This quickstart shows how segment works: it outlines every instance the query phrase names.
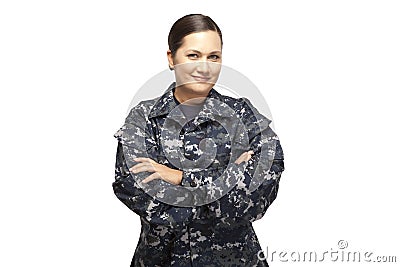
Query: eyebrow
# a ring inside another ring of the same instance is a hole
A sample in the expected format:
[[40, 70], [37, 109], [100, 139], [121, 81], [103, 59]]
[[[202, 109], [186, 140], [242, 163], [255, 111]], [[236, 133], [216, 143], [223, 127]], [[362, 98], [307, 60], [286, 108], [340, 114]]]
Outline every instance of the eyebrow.
[[[190, 49], [185, 51], [186, 52], [191, 51], [196, 52], [200, 54], [203, 54], [199, 51], [194, 49]], [[208, 54], [218, 53], [221, 53], [221, 51], [217, 50], [213, 51]]]

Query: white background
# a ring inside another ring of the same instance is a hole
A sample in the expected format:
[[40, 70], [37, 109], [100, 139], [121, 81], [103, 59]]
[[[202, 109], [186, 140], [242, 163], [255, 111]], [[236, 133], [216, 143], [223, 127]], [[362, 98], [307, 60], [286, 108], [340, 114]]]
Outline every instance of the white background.
[[[2, 1], [0, 5], [0, 51], [1, 177], [0, 196], [1, 214], [1, 266], [129, 266], [140, 232], [140, 219], [115, 197], [112, 187], [117, 140], [112, 136], [123, 123], [129, 103], [140, 86], [154, 75], [168, 68], [166, 55], [168, 32], [174, 21], [188, 13], [202, 13], [214, 19], [223, 32], [223, 63], [239, 71], [251, 79], [262, 91], [269, 105], [285, 154], [286, 169], [282, 176], [278, 197], [261, 220], [253, 223], [262, 247], [271, 251], [315, 251], [319, 253], [337, 250], [337, 242], [342, 239], [349, 243], [348, 251], [370, 251], [377, 255], [396, 255], [400, 262], [398, 205], [400, 130], [399, 124], [400, 56], [400, 4], [396, 1], [165, 1], [71, 1]], [[280, 262], [276, 255], [270, 266], [310, 266], [305, 263]], [[326, 259], [322, 266], [339, 265]]]

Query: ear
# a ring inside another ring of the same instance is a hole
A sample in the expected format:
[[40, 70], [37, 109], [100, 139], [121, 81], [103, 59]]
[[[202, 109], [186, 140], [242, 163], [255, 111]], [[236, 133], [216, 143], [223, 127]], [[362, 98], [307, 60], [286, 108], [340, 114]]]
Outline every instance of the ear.
[[167, 52], [167, 57], [170, 70], [171, 69], [175, 66], [174, 65], [172, 53], [170, 49], [168, 49]]

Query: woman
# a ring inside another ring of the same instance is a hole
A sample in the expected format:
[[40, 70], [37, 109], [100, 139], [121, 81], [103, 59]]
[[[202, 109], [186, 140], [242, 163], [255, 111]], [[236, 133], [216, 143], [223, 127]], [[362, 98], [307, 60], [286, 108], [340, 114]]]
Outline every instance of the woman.
[[[276, 197], [281, 174], [284, 169], [283, 154], [278, 137], [269, 126], [270, 120], [259, 113], [247, 98], [234, 98], [220, 94], [213, 88], [220, 72], [222, 59], [222, 34], [216, 23], [210, 17], [199, 14], [190, 14], [181, 18], [174, 23], [169, 34], [167, 56], [170, 69], [175, 71], [176, 82], [172, 83], [162, 96], [155, 99], [144, 100], [132, 108], [123, 126], [113, 135], [119, 140], [118, 144], [115, 169], [115, 181], [112, 185], [116, 195], [123, 203], [140, 216], [142, 228], [139, 241], [130, 266], [268, 266], [251, 223], [261, 218]], [[160, 201], [160, 196], [170, 196], [167, 184], [178, 190], [186, 190], [184, 195], [176, 194], [173, 202]], [[266, 146], [274, 153], [269, 165], [267, 158], [263, 158], [262, 153]], [[175, 112], [177, 106], [184, 116], [171, 121], [169, 115]], [[256, 190], [249, 190], [257, 175], [261, 179]], [[207, 187], [207, 185], [216, 185], [218, 180], [227, 184], [226, 188]], [[213, 139], [212, 143], [202, 142], [205, 138]], [[212, 194], [203, 188], [214, 190]], [[230, 139], [233, 129], [235, 138]]]

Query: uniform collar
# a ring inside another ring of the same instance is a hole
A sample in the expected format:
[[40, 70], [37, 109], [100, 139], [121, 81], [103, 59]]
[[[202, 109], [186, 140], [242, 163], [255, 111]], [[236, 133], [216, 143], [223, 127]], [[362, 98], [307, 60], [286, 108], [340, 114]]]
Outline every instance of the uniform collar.
[[[223, 117], [232, 117], [232, 111], [229, 107], [228, 109], [227, 106], [223, 100], [223, 96], [213, 88], [211, 88], [203, 105], [198, 115], [194, 118], [193, 124], [196, 126], [205, 121], [212, 119], [216, 115]], [[174, 99], [174, 93], [176, 82], [173, 82], [164, 93], [161, 97], [159, 97], [154, 105], [150, 111], [148, 117], [149, 119], [167, 114], [169, 114], [169, 118], [171, 118], [183, 125], [185, 124], [185, 119], [183, 114], [179, 108], [174, 109], [177, 105]]]

